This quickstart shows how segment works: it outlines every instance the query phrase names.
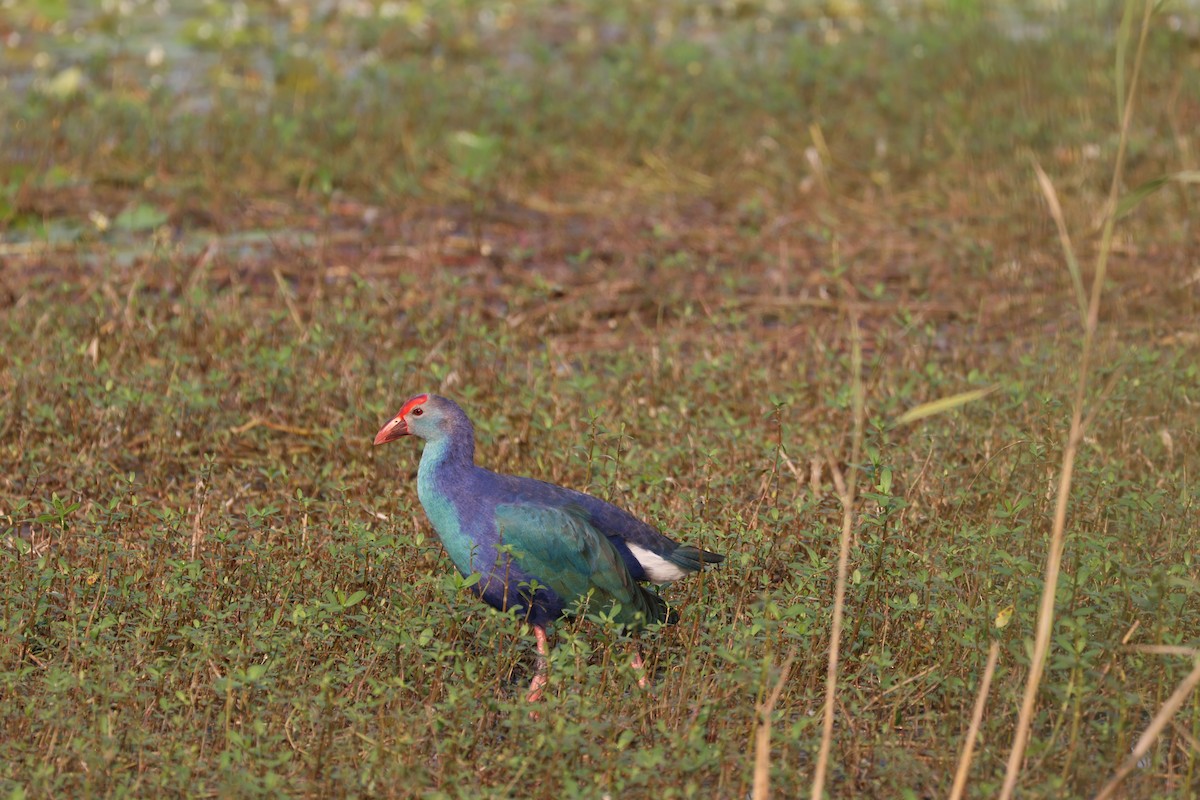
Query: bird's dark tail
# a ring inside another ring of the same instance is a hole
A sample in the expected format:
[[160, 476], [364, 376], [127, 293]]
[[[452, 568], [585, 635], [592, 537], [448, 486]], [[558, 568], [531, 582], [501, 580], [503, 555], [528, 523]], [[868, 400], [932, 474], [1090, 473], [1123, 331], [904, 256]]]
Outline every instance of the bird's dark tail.
[[691, 572], [696, 572], [702, 569], [705, 564], [716, 564], [724, 560], [725, 556], [688, 545], [681, 545], [670, 554], [669, 559], [682, 569]]

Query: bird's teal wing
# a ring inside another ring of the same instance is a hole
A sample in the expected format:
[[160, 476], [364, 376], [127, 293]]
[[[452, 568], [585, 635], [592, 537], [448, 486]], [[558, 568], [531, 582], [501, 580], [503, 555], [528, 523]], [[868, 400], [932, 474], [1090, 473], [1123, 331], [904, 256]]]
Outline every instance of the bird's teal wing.
[[642, 587], [634, 580], [620, 555], [606, 537], [589, 524], [582, 512], [532, 504], [503, 504], [496, 507], [495, 518], [501, 544], [509, 548], [513, 558], [519, 567], [562, 598], [569, 608], [578, 601], [586, 601], [591, 611], [608, 613], [614, 606], [619, 605], [616, 621], [628, 625], [637, 626], [666, 619], [667, 609], [662, 599]]

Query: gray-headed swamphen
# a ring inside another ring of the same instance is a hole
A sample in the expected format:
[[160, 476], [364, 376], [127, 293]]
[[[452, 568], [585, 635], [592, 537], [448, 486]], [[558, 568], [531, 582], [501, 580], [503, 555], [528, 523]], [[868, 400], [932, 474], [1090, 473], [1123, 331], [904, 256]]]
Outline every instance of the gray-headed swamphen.
[[[481, 574], [471, 589], [487, 603], [503, 611], [514, 610], [533, 625], [540, 662], [526, 699], [540, 700], [546, 683], [547, 625], [586, 602], [588, 610], [612, 613], [614, 620], [635, 630], [653, 622], [673, 622], [663, 600], [638, 582], [668, 583], [724, 559], [722, 555], [680, 544], [624, 510], [592, 496], [538, 480], [495, 473], [474, 464], [474, 427], [464, 411], [454, 402], [438, 395], [420, 394], [410, 398], [373, 439], [376, 446], [411, 434], [426, 440], [417, 473], [417, 496], [448, 554], [461, 575]], [[643, 669], [640, 653], [635, 655], [633, 667]]]

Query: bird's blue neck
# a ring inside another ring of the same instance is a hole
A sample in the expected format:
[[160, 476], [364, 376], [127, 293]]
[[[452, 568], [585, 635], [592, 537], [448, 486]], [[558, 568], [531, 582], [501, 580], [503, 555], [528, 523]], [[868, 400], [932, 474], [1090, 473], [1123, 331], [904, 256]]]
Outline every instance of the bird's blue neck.
[[461, 433], [445, 435], [425, 442], [419, 467], [419, 472], [434, 470], [471, 468], [474, 464], [474, 441], [473, 432], [467, 431], [465, 436]]
[[470, 472], [474, 469], [473, 458], [474, 445], [473, 436], [446, 436], [426, 441], [418, 468], [417, 481], [418, 497], [430, 521], [455, 565], [464, 576], [472, 571], [472, 543], [464, 531], [460, 510], [451, 498], [463, 494], [460, 490], [469, 478]]

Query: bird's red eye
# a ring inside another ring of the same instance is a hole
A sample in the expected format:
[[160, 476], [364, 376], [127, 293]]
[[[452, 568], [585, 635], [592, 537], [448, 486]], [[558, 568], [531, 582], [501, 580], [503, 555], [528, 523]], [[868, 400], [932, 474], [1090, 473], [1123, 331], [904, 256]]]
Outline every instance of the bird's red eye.
[[423, 413], [423, 409], [418, 406], [411, 412], [414, 416], [421, 416]]

